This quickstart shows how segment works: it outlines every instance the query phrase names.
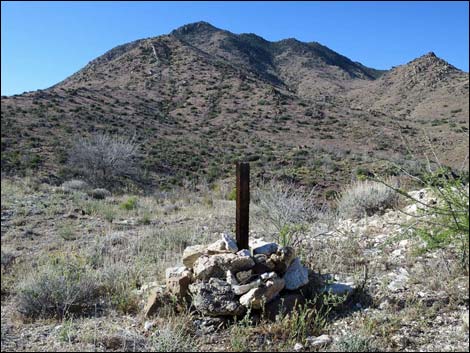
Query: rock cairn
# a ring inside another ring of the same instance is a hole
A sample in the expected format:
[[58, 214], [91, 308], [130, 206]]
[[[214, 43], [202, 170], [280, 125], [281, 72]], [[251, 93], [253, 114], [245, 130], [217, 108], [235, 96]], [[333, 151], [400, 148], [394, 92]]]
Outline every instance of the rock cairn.
[[266, 304], [279, 301], [281, 291], [288, 296], [299, 296], [298, 291], [309, 282], [308, 269], [303, 266], [292, 247], [284, 247], [272, 242], [267, 242], [261, 239], [252, 239], [249, 244], [249, 249], [239, 250], [235, 241], [232, 237], [223, 233], [220, 239], [209, 245], [195, 245], [186, 248], [183, 253], [183, 267], [175, 267], [166, 269], [166, 287], [167, 291], [181, 300], [185, 300], [193, 306], [202, 315], [214, 317], [243, 315], [248, 308], [257, 309], [262, 309]]

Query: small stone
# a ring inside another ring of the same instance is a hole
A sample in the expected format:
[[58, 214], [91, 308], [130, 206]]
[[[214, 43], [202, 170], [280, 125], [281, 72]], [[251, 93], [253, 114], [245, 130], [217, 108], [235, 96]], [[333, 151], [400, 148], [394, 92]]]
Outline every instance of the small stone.
[[239, 251], [236, 254], [240, 256], [251, 256], [251, 254], [249, 250], [247, 249], [243, 249]]
[[236, 295], [242, 295], [254, 288], [258, 288], [262, 283], [262, 282], [259, 278], [258, 280], [251, 282], [247, 284], [242, 285], [238, 285], [232, 286], [232, 289]]
[[303, 266], [300, 262], [300, 259], [296, 258], [289, 267], [284, 275], [283, 279], [285, 280], [285, 288], [289, 290], [295, 290], [307, 284], [309, 280], [308, 277], [308, 269]]
[[222, 267], [220, 258], [216, 255], [209, 256], [207, 255], [203, 255], [196, 260], [193, 266], [194, 276], [195, 274], [196, 279], [203, 280], [208, 280], [211, 278], [225, 278], [226, 274], [226, 270]]
[[235, 273], [242, 271], [245, 271], [251, 269], [255, 266], [255, 262], [254, 261], [251, 257], [243, 256], [236, 256], [230, 263], [230, 269]]
[[214, 253], [224, 252], [226, 249], [224, 240], [220, 239], [207, 246], [207, 251], [210, 252], [216, 252]]
[[355, 289], [354, 284], [352, 283], [345, 283], [335, 282], [337, 283], [326, 284], [322, 290], [322, 293], [329, 293], [338, 296], [350, 295]]
[[232, 286], [238, 285], [238, 282], [235, 276], [232, 271], [228, 270], [227, 269], [226, 276], [226, 282], [230, 284]]
[[332, 341], [331, 337], [327, 335], [320, 335], [322, 336], [314, 337], [307, 337], [306, 342], [308, 343], [308, 347], [311, 348], [324, 346], [330, 344]]
[[303, 350], [304, 348], [304, 346], [300, 343], [296, 343], [294, 346], [294, 351], [298, 352]]
[[174, 294], [177, 298], [182, 299], [187, 297], [188, 293], [188, 287], [192, 280], [192, 272], [185, 267], [174, 267], [172, 268], [166, 268], [166, 286], [170, 293]]
[[145, 321], [144, 326], [144, 331], [149, 331], [152, 327], [153, 329], [153, 327], [155, 323], [152, 321]]
[[160, 311], [161, 308], [165, 306], [165, 300], [164, 295], [160, 290], [160, 288], [155, 288], [151, 290], [151, 291], [146, 304], [143, 310], [144, 314], [144, 317], [148, 317], [152, 316], [156, 314]]
[[266, 242], [260, 239], [254, 239], [253, 242], [250, 242], [250, 247], [252, 250], [254, 255], [261, 254], [267, 255], [268, 256], [274, 253], [278, 250], [278, 246], [276, 243], [270, 242]]
[[254, 309], [260, 309], [263, 305], [268, 303], [274, 299], [281, 291], [284, 287], [285, 283], [282, 278], [275, 278], [275, 279], [267, 281], [265, 286], [260, 287], [251, 289], [249, 292], [240, 297], [240, 303], [247, 307], [251, 307]]
[[262, 280], [266, 281], [270, 279], [272, 279], [278, 277], [276, 273], [274, 272], [268, 272], [270, 273], [265, 273], [260, 276]]
[[[227, 234], [222, 234], [222, 240], [224, 241], [225, 245], [225, 250], [229, 251], [233, 253], [237, 253], [238, 251], [238, 247], [236, 242], [232, 237]], [[250, 256], [250, 254], [247, 255]]]
[[197, 319], [193, 322], [195, 327], [196, 327], [196, 334], [203, 335], [209, 335], [214, 333], [220, 330], [227, 322], [227, 318], [223, 317], [207, 317], [205, 318]]
[[192, 268], [196, 260], [205, 253], [207, 249], [205, 245], [196, 245], [192, 246], [186, 247], [183, 253], [183, 258], [182, 260], [184, 265], [189, 268]]
[[245, 283], [251, 278], [253, 274], [253, 270], [248, 270], [246, 271], [241, 271], [237, 273], [236, 274], [236, 279], [237, 279], [239, 283]]

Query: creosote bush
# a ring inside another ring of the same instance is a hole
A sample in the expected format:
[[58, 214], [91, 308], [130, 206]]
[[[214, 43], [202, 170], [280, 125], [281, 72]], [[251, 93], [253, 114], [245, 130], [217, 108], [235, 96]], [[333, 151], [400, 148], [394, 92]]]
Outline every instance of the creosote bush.
[[396, 206], [398, 202], [398, 198], [399, 194], [394, 190], [379, 182], [367, 180], [361, 180], [354, 183], [342, 192], [337, 201], [338, 212], [341, 217], [346, 219], [348, 218], [357, 219], [366, 216], [370, 216], [379, 213], [383, 213], [384, 210]]

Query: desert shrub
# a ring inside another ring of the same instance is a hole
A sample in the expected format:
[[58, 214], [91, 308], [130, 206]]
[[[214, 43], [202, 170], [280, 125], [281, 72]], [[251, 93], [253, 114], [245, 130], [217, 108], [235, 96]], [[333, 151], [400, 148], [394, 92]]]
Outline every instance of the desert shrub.
[[84, 181], [82, 180], [75, 179], [64, 182], [62, 185], [62, 189], [65, 191], [80, 191], [85, 190], [89, 188], [88, 184]]
[[102, 134], [96, 134], [88, 138], [78, 137], [74, 143], [69, 154], [69, 165], [78, 173], [88, 180], [91, 184], [99, 186], [106, 186], [113, 185], [121, 179], [137, 180], [139, 173], [137, 163], [138, 146], [134, 139], [120, 136], [114, 136]]
[[30, 318], [63, 318], [72, 315], [89, 315], [95, 313], [97, 309], [113, 309], [123, 313], [135, 313], [138, 309], [138, 298], [133, 290], [140, 286], [142, 281], [142, 274], [138, 267], [118, 257], [122, 256], [117, 252], [112, 252], [109, 248], [98, 247], [88, 254], [50, 255], [46, 260], [40, 259], [40, 264], [37, 270], [18, 284], [17, 290], [18, 296], [18, 311], [24, 316]]
[[237, 192], [236, 188], [233, 188], [229, 194], [228, 196], [228, 200], [232, 201], [236, 201], [237, 196]]
[[342, 337], [336, 344], [337, 352], [374, 352], [378, 351], [377, 347], [372, 343], [372, 339], [357, 335], [350, 335]]
[[149, 344], [152, 351], [159, 352], [193, 352], [197, 351], [197, 347], [195, 344], [194, 340], [191, 336], [191, 331], [188, 327], [188, 324], [191, 323], [191, 319], [186, 314], [179, 317], [172, 317], [155, 332], [149, 339]]
[[136, 267], [124, 262], [118, 262], [114, 263], [110, 263], [105, 265], [102, 271], [100, 271], [100, 279], [101, 289], [105, 296], [108, 298], [110, 306], [123, 313], [136, 313], [138, 310], [139, 299], [133, 291], [136, 288], [141, 285], [141, 273]]
[[119, 207], [124, 210], [132, 210], [136, 208], [137, 206], [137, 201], [138, 201], [136, 197], [129, 197], [129, 198], [121, 203]]
[[425, 202], [414, 197], [406, 192], [386, 183], [384, 183], [389, 189], [401, 194], [418, 205], [418, 215], [415, 217], [419, 220], [414, 228], [414, 232], [425, 241], [426, 245], [423, 250], [425, 251], [443, 248], [453, 247], [457, 249], [462, 264], [468, 273], [469, 261], [469, 189], [467, 177], [454, 175], [444, 168], [438, 168], [437, 170], [429, 172], [420, 179], [425, 188], [436, 200], [436, 202]]
[[97, 189], [90, 190], [88, 193], [88, 195], [95, 199], [100, 199], [98, 200], [104, 199], [107, 197], [111, 196], [111, 191], [110, 193], [107, 189], [101, 188], [95, 188]]
[[357, 181], [343, 191], [337, 201], [338, 213], [343, 218], [352, 218], [356, 219], [361, 217], [374, 215], [374, 214], [383, 212], [385, 209], [393, 207], [397, 205], [399, 194], [392, 189], [381, 183], [374, 181], [364, 180], [362, 181]]
[[83, 313], [92, 309], [99, 295], [99, 287], [97, 283], [96, 278], [82, 261], [72, 258], [56, 258], [41, 266], [36, 272], [32, 274], [19, 284], [18, 293], [18, 302], [17, 307], [19, 312], [25, 316], [33, 318], [42, 317], [57, 317], [61, 318], [71, 313]]
[[260, 217], [271, 226], [275, 229], [274, 237], [276, 241], [284, 246], [297, 246], [302, 240], [313, 224], [326, 221], [328, 213], [325, 208], [318, 205], [314, 202], [315, 189], [308, 190], [298, 187], [292, 183], [286, 183], [273, 180], [262, 184], [254, 190], [253, 199], [260, 212]]

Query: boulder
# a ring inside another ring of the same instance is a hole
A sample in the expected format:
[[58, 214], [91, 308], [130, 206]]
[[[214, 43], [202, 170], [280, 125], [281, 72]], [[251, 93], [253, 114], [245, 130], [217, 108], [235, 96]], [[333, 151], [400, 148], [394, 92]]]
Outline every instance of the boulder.
[[283, 277], [285, 284], [285, 288], [289, 290], [295, 290], [305, 285], [309, 282], [308, 273], [308, 269], [303, 266], [300, 262], [299, 258], [296, 258], [289, 267], [285, 273]]
[[244, 314], [246, 310], [236, 299], [235, 294], [232, 290], [231, 286], [225, 281], [216, 278], [212, 278], [207, 282], [200, 282], [194, 283], [189, 286], [189, 289], [192, 294], [192, 302], [194, 306], [201, 314], [211, 316], [223, 316], [227, 315], [236, 316]]
[[186, 298], [188, 294], [188, 288], [192, 280], [192, 272], [185, 267], [175, 267], [171, 268], [166, 268], [166, 285], [169, 292], [173, 294], [180, 299]]
[[196, 260], [205, 253], [207, 249], [205, 245], [196, 245], [192, 246], [186, 247], [183, 253], [183, 264], [188, 268], [192, 268]]
[[251, 289], [250, 291], [240, 297], [240, 303], [246, 307], [251, 307], [254, 309], [261, 309], [263, 305], [268, 303], [274, 299], [281, 291], [284, 287], [285, 283], [283, 278], [275, 278], [274, 279], [268, 280], [265, 285], [260, 287]]

